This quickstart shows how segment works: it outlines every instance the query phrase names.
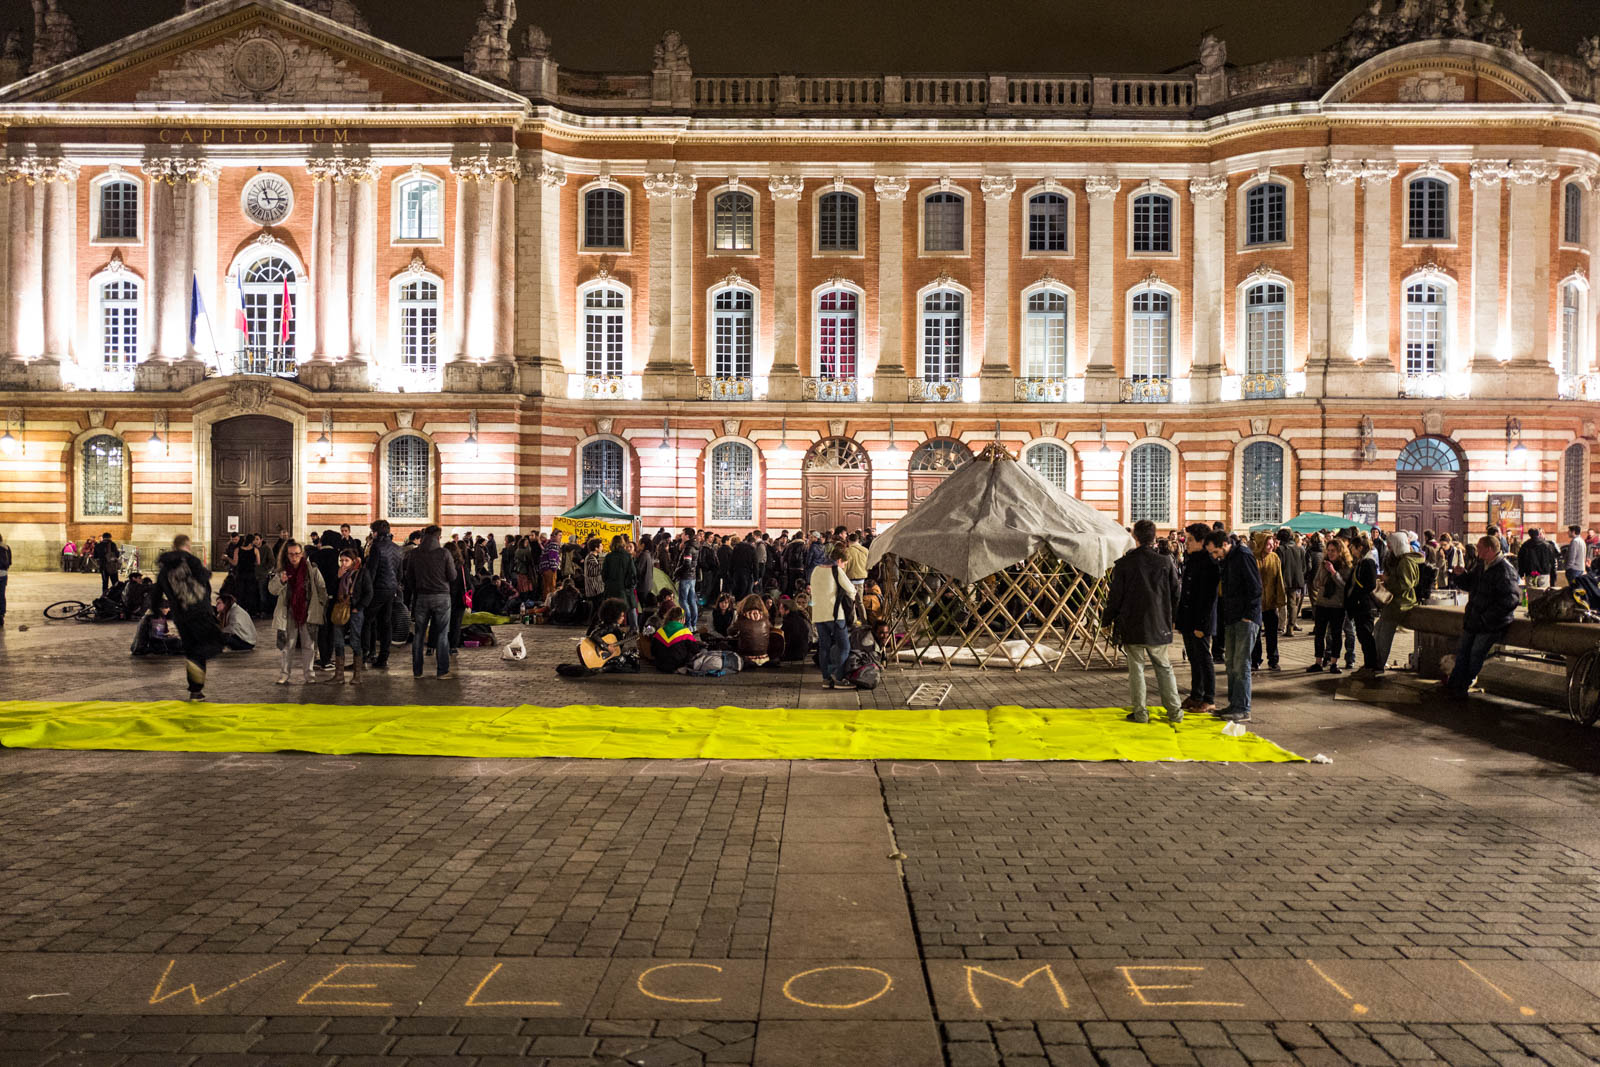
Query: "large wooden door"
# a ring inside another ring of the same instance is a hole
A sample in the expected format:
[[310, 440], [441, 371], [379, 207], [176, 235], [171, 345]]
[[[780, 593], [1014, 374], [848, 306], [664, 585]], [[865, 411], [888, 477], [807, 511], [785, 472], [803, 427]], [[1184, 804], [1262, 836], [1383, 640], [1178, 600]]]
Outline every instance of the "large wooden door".
[[237, 518], [239, 533], [262, 533], [269, 543], [280, 526], [293, 530], [293, 496], [294, 492], [293, 439], [290, 423], [268, 416], [251, 415], [234, 418], [215, 424], [212, 430], [213, 559], [217, 559], [229, 536], [230, 519]]
[[804, 529], [815, 532], [830, 531], [841, 524], [851, 531], [869, 528], [870, 517], [871, 473], [867, 454], [859, 444], [846, 438], [826, 438], [813, 447], [806, 456], [802, 488]]
[[1397, 463], [1396, 486], [1396, 530], [1448, 532], [1458, 536], [1466, 534], [1465, 492], [1466, 476], [1460, 451], [1452, 442], [1442, 438], [1421, 437], [1412, 441], [1402, 450]]

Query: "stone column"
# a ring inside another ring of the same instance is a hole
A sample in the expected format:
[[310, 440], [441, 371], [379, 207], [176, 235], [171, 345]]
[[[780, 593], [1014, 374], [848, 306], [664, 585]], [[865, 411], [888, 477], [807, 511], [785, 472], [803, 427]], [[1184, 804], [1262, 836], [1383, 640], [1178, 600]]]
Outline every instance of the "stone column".
[[181, 229], [177, 183], [184, 175], [182, 161], [175, 157], [157, 157], [144, 161], [141, 168], [150, 179], [150, 208], [147, 235], [150, 262], [146, 304], [149, 314], [154, 357], [170, 361], [182, 360], [188, 352], [187, 290], [184, 284], [189, 244]]
[[[1585, 191], [1584, 245], [1589, 253], [1591, 265], [1595, 264], [1600, 253], [1600, 228], [1594, 216], [1593, 194], [1600, 190], [1600, 169], [1588, 164], [1579, 171], [1575, 179]], [[1600, 336], [1600, 300], [1591, 292], [1587, 307], [1587, 313], [1590, 320], [1584, 327], [1584, 343], [1580, 363], [1580, 372], [1587, 374], [1596, 372], [1600, 352], [1597, 348], [1597, 340]]]
[[1089, 202], [1089, 293], [1088, 358], [1084, 395], [1088, 402], [1114, 402], [1121, 398], [1115, 359], [1116, 344], [1115, 331], [1117, 296], [1114, 290], [1114, 266], [1116, 249], [1115, 220], [1116, 199], [1121, 180], [1112, 175], [1086, 178], [1085, 187]]
[[1502, 181], [1507, 171], [1505, 163], [1490, 161], [1475, 161], [1469, 170], [1473, 218], [1471, 257], [1472, 271], [1472, 301], [1471, 346], [1467, 369], [1474, 374], [1495, 370], [1499, 359], [1501, 332], [1501, 237]]
[[984, 320], [985, 340], [980, 379], [980, 398], [987, 403], [1009, 402], [1015, 400], [1016, 378], [1011, 369], [1009, 319], [1011, 299], [1009, 272], [1010, 208], [1017, 181], [1013, 176], [988, 176], [979, 181], [985, 204], [984, 271]]
[[69, 364], [73, 359], [77, 298], [76, 253], [77, 247], [76, 206], [78, 163], [57, 159], [42, 175], [45, 193], [45, 226], [48, 239], [42, 242], [44, 294], [44, 354], [46, 360]]
[[1365, 163], [1361, 175], [1364, 193], [1363, 227], [1361, 240], [1364, 286], [1364, 335], [1356, 340], [1356, 353], [1363, 358], [1373, 358], [1388, 352], [1392, 293], [1390, 265], [1392, 181], [1398, 176], [1398, 164], [1392, 160], [1370, 160]]
[[377, 284], [376, 253], [378, 222], [376, 217], [377, 183], [382, 169], [370, 159], [351, 160], [349, 281], [349, 357], [353, 364], [371, 364], [376, 350], [377, 316], [376, 288]]
[[529, 362], [518, 389], [527, 394], [565, 397], [567, 393], [566, 373], [575, 368], [563, 362], [559, 334], [560, 280], [560, 191], [567, 181], [567, 175], [557, 167], [537, 162], [538, 157], [531, 154], [527, 159], [535, 180], [518, 184], [517, 255], [522, 269], [516, 273], [516, 348]]
[[[671, 296], [670, 350], [675, 395], [684, 399], [693, 395], [693, 333], [694, 311], [693, 260], [693, 206], [697, 183], [693, 176], [674, 174], [670, 196], [671, 228], [670, 292]], [[775, 286], [774, 308], [782, 298], [782, 286]]]
[[[312, 362], [327, 362], [330, 358], [332, 318], [332, 289], [335, 201], [338, 195], [339, 165], [331, 157], [307, 160], [307, 171], [314, 183], [311, 261], [309, 265], [311, 286], [312, 328]], [[306, 328], [304, 322], [296, 324], [298, 329]]]
[[1307, 393], [1314, 395], [1325, 395], [1326, 376], [1329, 370], [1328, 325], [1328, 306], [1330, 281], [1328, 273], [1328, 184], [1325, 160], [1304, 164], [1303, 173], [1307, 186], [1306, 237], [1308, 262], [1307, 323]]
[[1354, 161], [1334, 160], [1327, 165], [1327, 175], [1329, 180], [1328, 207], [1329, 336], [1329, 362], [1335, 369], [1347, 369], [1358, 353], [1353, 281], [1356, 266], [1355, 217], [1355, 182], [1362, 176], [1362, 165]]
[[476, 261], [479, 199], [479, 182], [483, 172], [483, 158], [474, 156], [452, 160], [451, 168], [456, 180], [456, 208], [453, 246], [452, 313], [451, 318], [455, 353], [452, 361], [465, 361], [470, 358], [476, 329], [473, 296], [477, 265]]
[[1227, 177], [1218, 175], [1191, 179], [1188, 184], [1194, 215], [1193, 309], [1194, 334], [1192, 366], [1190, 370], [1192, 402], [1213, 402], [1221, 399], [1221, 379], [1224, 373], [1224, 289], [1226, 250], [1225, 232]]
[[348, 161], [342, 161], [333, 185], [331, 242], [328, 250], [329, 276], [324, 292], [324, 300], [318, 304], [318, 322], [323, 324], [325, 343], [324, 358], [334, 362], [343, 362], [350, 354], [351, 274], [351, 226], [352, 176]]
[[219, 314], [217, 258], [218, 230], [218, 209], [216, 186], [221, 171], [217, 163], [205, 160], [192, 160], [187, 176], [189, 249], [187, 258], [190, 274], [186, 287], [190, 300], [197, 283], [204, 307], [205, 322], [197, 324], [194, 343], [188, 346], [188, 357], [195, 359], [225, 345], [223, 333], [231, 323]]
[[676, 398], [678, 386], [672, 362], [672, 210], [673, 174], [663, 171], [647, 177], [643, 183], [648, 203], [649, 241], [647, 267], [648, 302], [646, 359], [643, 369], [643, 396], [654, 398]]
[[899, 402], [907, 400], [903, 344], [903, 253], [904, 203], [909, 191], [909, 179], [903, 176], [883, 176], [875, 179], [874, 188], [878, 203], [879, 260], [878, 269], [878, 352], [875, 366], [862, 369], [863, 376], [870, 376], [873, 383], [873, 399], [885, 402]]
[[498, 156], [492, 162], [494, 199], [490, 243], [495, 279], [493, 290], [494, 344], [494, 358], [496, 362], [509, 363], [514, 362], [515, 342], [516, 214], [516, 189], [522, 175], [521, 162], [514, 156]]
[[798, 358], [798, 203], [804, 188], [804, 180], [796, 176], [783, 175], [770, 178], [769, 187], [774, 203], [774, 293], [772, 302], [774, 317], [774, 356], [769, 385], [768, 398], [779, 401], [796, 401], [800, 399], [801, 387]]
[[43, 334], [42, 280], [38, 250], [39, 229], [36, 210], [42, 198], [35, 171], [36, 160], [18, 159], [7, 163], [5, 177], [8, 184], [7, 278], [8, 308], [6, 353], [12, 359], [33, 359], [41, 355]]

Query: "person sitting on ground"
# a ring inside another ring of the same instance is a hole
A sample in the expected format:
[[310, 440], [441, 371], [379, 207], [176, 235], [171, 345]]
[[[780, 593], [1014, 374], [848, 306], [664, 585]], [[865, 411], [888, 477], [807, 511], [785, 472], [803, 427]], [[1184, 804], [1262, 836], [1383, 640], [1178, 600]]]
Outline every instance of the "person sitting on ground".
[[224, 594], [217, 601], [217, 617], [223, 640], [224, 650], [243, 651], [253, 650], [257, 638], [254, 624], [249, 615], [232, 595]]
[[869, 579], [865, 584], [861, 598], [861, 606], [868, 625], [886, 619], [881, 588], [878, 583]]
[[790, 662], [803, 662], [808, 659], [816, 639], [815, 630], [809, 618], [809, 599], [802, 595], [780, 602], [780, 625], [784, 633], [786, 645], [784, 659]]
[[591, 612], [590, 605], [577, 588], [573, 579], [569, 578], [564, 580], [552, 599], [551, 607], [546, 619], [550, 624], [564, 626], [582, 626], [588, 622]]
[[153, 655], [173, 655], [182, 653], [182, 642], [170, 618], [168, 608], [162, 607], [145, 615], [140, 622], [130, 649], [132, 655], [138, 657]]
[[[587, 635], [602, 650], [607, 647], [607, 638], [613, 639], [619, 644], [634, 634], [627, 622], [629, 606], [621, 598], [611, 597], [603, 601]], [[633, 673], [638, 671], [638, 659], [636, 653], [624, 651], [608, 659], [600, 668], [592, 669], [587, 673]]]
[[148, 609], [153, 593], [153, 581], [139, 572], [135, 571], [131, 572], [121, 594], [121, 616], [125, 619], [134, 619], [142, 617]]
[[711, 635], [719, 637], [729, 637], [736, 614], [735, 601], [731, 593], [723, 593], [717, 598], [710, 613], [711, 621]]
[[693, 632], [685, 623], [685, 613], [682, 607], [674, 605], [668, 609], [661, 624], [649, 638], [648, 643], [652, 648], [650, 660], [657, 670], [663, 673], [674, 673], [691, 662], [704, 647]]
[[734, 639], [734, 649], [744, 660], [747, 666], [763, 666], [772, 658], [772, 642], [773, 632], [765, 601], [754, 593], [740, 601], [736, 618], [730, 628], [729, 637]]

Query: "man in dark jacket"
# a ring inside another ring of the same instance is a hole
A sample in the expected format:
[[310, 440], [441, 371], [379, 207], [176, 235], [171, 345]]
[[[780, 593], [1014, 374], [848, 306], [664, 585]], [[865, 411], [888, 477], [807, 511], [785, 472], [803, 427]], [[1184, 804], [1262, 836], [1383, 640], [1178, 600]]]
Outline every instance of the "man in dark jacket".
[[1468, 600], [1454, 668], [1440, 688], [1454, 697], [1465, 698], [1494, 645], [1502, 640], [1513, 619], [1515, 609], [1521, 600], [1517, 574], [1509, 559], [1501, 553], [1498, 538], [1486, 534], [1477, 543], [1477, 559], [1470, 569], [1457, 568], [1453, 571], [1458, 587], [1468, 589]]
[[1168, 652], [1172, 640], [1174, 609], [1179, 596], [1179, 579], [1171, 557], [1159, 554], [1155, 549], [1156, 527], [1153, 521], [1140, 520], [1134, 524], [1133, 533], [1137, 546], [1114, 564], [1110, 591], [1102, 622], [1113, 627], [1115, 636], [1127, 655], [1132, 710], [1126, 719], [1138, 723], [1149, 723], [1146, 699], [1145, 661], [1152, 663], [1163, 702], [1171, 723], [1181, 722], [1184, 717]]
[[404, 557], [404, 576], [406, 585], [413, 597], [412, 611], [413, 627], [413, 676], [422, 677], [426, 636], [431, 621], [435, 638], [437, 671], [440, 678], [453, 677], [450, 667], [451, 586], [458, 578], [458, 569], [452, 556], [440, 543], [441, 528], [431, 524], [423, 532], [421, 543]]
[[1214, 531], [1206, 538], [1207, 552], [1220, 565], [1219, 620], [1225, 636], [1225, 664], [1229, 685], [1229, 706], [1216, 713], [1228, 721], [1249, 721], [1251, 705], [1251, 655], [1260, 629], [1262, 617], [1262, 585], [1256, 561], [1245, 539], [1241, 538], [1231, 546], [1225, 533]]
[[1183, 705], [1186, 709], [1204, 713], [1215, 712], [1215, 664], [1211, 653], [1212, 635], [1217, 631], [1216, 611], [1219, 576], [1218, 564], [1207, 554], [1205, 540], [1210, 531], [1206, 524], [1196, 523], [1186, 529], [1186, 540], [1176, 621], [1191, 668], [1191, 693]]
[[106, 532], [94, 546], [92, 552], [92, 557], [102, 578], [102, 596], [106, 596], [112, 585], [116, 583], [120, 567], [120, 550], [111, 533]]
[[329, 614], [322, 619], [318, 633], [318, 644], [316, 665], [318, 669], [332, 669], [332, 637], [331, 612], [334, 599], [331, 592], [335, 587], [339, 570], [339, 553], [343, 545], [343, 537], [335, 530], [325, 530], [313, 546], [307, 545], [307, 556], [323, 575], [325, 588], [330, 591], [327, 610]]
[[757, 566], [756, 553], [752, 534], [747, 534], [744, 538], [738, 541], [731, 550], [730, 559], [730, 570], [731, 590], [736, 601], [740, 601], [751, 593], [757, 574]]
[[221, 653], [223, 646], [221, 630], [212, 604], [209, 571], [190, 551], [190, 537], [180, 534], [174, 539], [173, 548], [158, 558], [159, 569], [150, 606], [151, 613], [159, 614], [163, 606], [170, 608], [170, 617], [177, 626], [185, 657], [189, 699], [195, 701], [203, 700], [207, 660]]
[[1287, 605], [1286, 618], [1283, 622], [1283, 634], [1288, 637], [1301, 628], [1298, 625], [1306, 592], [1307, 582], [1306, 550], [1297, 534], [1286, 527], [1278, 531], [1278, 547], [1276, 551], [1281, 562], [1282, 581], [1287, 595]]
[[1532, 527], [1529, 531], [1527, 540], [1521, 545], [1517, 553], [1516, 568], [1519, 575], [1526, 578], [1536, 575], [1543, 576], [1553, 582], [1554, 575], [1559, 571], [1558, 555], [1554, 543], [1544, 538], [1540, 529]]
[[376, 669], [386, 670], [392, 644], [394, 602], [398, 592], [402, 552], [394, 543], [390, 525], [387, 520], [378, 520], [372, 524], [372, 539], [364, 566], [370, 575], [372, 583], [372, 601], [363, 625], [363, 633], [367, 662]]

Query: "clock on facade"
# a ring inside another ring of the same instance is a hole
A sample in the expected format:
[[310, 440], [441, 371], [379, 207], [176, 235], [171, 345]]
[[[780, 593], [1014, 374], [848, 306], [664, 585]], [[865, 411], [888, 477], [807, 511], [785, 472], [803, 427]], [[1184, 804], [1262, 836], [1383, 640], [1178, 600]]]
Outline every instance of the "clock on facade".
[[287, 180], [275, 174], [262, 174], [249, 179], [244, 188], [242, 198], [243, 210], [248, 218], [259, 225], [268, 226], [280, 224], [289, 216], [293, 203], [292, 188]]

